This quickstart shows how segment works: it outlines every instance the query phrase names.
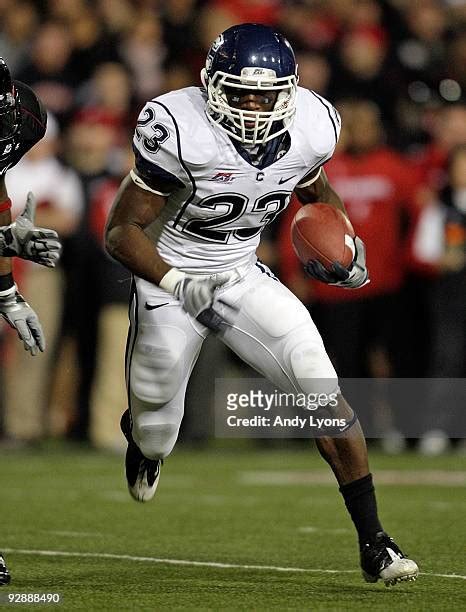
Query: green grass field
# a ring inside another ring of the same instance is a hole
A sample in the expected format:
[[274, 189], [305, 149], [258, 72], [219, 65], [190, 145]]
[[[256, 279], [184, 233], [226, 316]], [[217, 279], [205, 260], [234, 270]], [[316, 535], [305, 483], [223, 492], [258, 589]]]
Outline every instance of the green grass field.
[[[372, 470], [385, 483], [378, 486], [380, 514], [386, 528], [419, 563], [422, 573], [417, 582], [390, 588], [363, 583], [359, 573], [355, 535], [336, 487], [328, 480], [328, 470], [316, 453], [297, 450], [225, 450], [191, 451], [179, 448], [165, 463], [156, 499], [144, 505], [133, 502], [127, 493], [123, 475], [123, 458], [82, 450], [47, 447], [36, 451], [2, 453], [0, 550], [4, 551], [12, 576], [12, 585], [0, 589], [0, 599], [13, 592], [61, 593], [61, 609], [102, 610], [394, 610], [466, 610], [464, 536], [466, 458], [452, 455], [430, 460], [412, 455], [391, 458], [372, 454]], [[185, 565], [169, 560], [190, 561]]]

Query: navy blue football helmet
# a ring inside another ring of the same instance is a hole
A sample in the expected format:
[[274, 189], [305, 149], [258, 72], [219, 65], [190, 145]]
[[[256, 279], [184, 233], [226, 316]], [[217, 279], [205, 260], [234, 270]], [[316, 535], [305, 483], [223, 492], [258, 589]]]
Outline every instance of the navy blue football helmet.
[[[296, 60], [291, 46], [285, 37], [266, 26], [255, 24], [241, 24], [227, 29], [213, 43], [208, 53], [205, 67], [201, 73], [201, 79], [207, 91], [207, 112], [209, 119], [232, 137], [244, 144], [252, 145], [263, 144], [287, 130], [293, 119], [296, 109], [296, 98], [298, 78]], [[268, 112], [245, 111], [234, 107], [229, 104], [226, 92], [227, 88], [260, 91], [274, 91], [278, 93], [273, 109]]]

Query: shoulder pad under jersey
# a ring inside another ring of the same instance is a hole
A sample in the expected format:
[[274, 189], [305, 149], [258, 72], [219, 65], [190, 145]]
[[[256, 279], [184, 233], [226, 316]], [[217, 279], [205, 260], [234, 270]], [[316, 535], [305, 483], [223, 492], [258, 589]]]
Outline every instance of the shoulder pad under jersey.
[[341, 126], [341, 120], [338, 112], [331, 103], [315, 92], [300, 87], [298, 88], [297, 111], [293, 128], [298, 131], [303, 146], [308, 149], [308, 154], [322, 158], [322, 164], [332, 156], [339, 137]]

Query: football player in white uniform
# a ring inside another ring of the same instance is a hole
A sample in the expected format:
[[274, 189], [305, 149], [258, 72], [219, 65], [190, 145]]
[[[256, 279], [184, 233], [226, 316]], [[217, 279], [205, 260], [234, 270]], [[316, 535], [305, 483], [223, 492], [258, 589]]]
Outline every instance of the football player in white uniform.
[[[343, 203], [329, 184], [322, 166], [332, 156], [340, 131], [340, 116], [330, 103], [317, 94], [299, 87], [294, 53], [285, 37], [262, 25], [244, 24], [227, 29], [211, 46], [202, 75], [203, 88], [189, 87], [150, 100], [141, 112], [134, 135], [135, 167], [122, 183], [107, 224], [106, 241], [108, 252], [134, 273], [126, 363], [129, 406], [120, 423], [128, 442], [126, 473], [130, 493], [138, 502], [152, 499], [158, 483], [162, 460], [169, 455], [176, 441], [182, 417], [187, 383], [205, 337], [211, 332], [282, 391], [309, 393], [320, 391], [325, 380], [327, 391], [339, 392], [337, 376], [319, 334], [306, 308], [255, 256], [262, 229], [286, 207], [294, 190], [303, 203], [322, 201], [344, 210]], [[356, 416], [340, 394], [334, 414], [347, 420], [344, 430], [330, 432], [316, 440], [320, 452], [332, 468], [359, 537], [362, 570], [366, 581], [375, 582], [380, 578], [388, 584], [417, 578], [417, 563], [407, 558], [380, 526], [364, 437]], [[363, 242], [356, 238], [354, 261], [348, 270], [336, 264], [330, 273], [314, 260], [306, 266], [307, 272], [323, 281], [348, 288], [357, 288], [368, 282]]]

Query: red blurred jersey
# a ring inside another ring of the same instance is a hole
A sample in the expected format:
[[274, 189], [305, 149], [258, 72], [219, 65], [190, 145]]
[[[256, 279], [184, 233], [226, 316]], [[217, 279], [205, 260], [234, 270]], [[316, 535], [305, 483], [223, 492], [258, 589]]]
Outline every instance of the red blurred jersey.
[[277, 22], [280, 14], [281, 4], [278, 0], [262, 0], [259, 2], [251, 2], [247, 0], [235, 0], [233, 3], [232, 0], [215, 0], [214, 5], [225, 10], [226, 12], [230, 13], [236, 17], [239, 23], [256, 23], [274, 26]]
[[[325, 169], [330, 182], [345, 204], [348, 214], [356, 233], [366, 244], [367, 262], [371, 283], [360, 289], [347, 290], [312, 281], [309, 294], [319, 301], [330, 302], [353, 300], [394, 292], [399, 289], [403, 281], [408, 257], [410, 239], [418, 213], [415, 198], [417, 181], [409, 162], [388, 148], [382, 148], [364, 155], [354, 156], [346, 154], [335, 155], [326, 165]], [[292, 285], [301, 266], [292, 249], [289, 228], [292, 219], [300, 204], [294, 197], [286, 212], [280, 234], [281, 276], [285, 283]]]
[[94, 193], [91, 200], [89, 218], [90, 229], [97, 241], [103, 248], [105, 227], [106, 221], [116, 196], [119, 186], [119, 181], [114, 178], [108, 178], [100, 184]]
[[413, 158], [413, 163], [415, 168], [418, 173], [418, 180], [435, 191], [439, 191], [445, 187], [448, 181], [447, 171], [448, 153], [449, 152], [432, 142]]

